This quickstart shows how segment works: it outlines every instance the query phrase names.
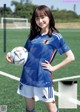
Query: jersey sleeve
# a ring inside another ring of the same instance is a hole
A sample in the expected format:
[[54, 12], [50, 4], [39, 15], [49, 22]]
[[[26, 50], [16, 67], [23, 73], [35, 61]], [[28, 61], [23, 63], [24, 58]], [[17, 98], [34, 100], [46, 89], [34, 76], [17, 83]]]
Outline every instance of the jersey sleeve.
[[31, 43], [29, 39], [28, 38], [25, 44], [24, 47], [25, 48], [29, 51], [28, 52], [30, 51], [30, 47]]
[[62, 55], [64, 53], [65, 53], [70, 50], [69, 46], [67, 44], [61, 34], [57, 34], [59, 35], [55, 35], [55, 46], [58, 52]]

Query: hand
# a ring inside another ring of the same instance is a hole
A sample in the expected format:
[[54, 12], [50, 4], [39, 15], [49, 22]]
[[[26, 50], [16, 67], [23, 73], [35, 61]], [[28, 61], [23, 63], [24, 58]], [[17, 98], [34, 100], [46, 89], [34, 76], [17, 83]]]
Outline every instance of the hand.
[[10, 63], [13, 63], [13, 57], [11, 57], [11, 53], [9, 51], [6, 56], [6, 60]]
[[44, 70], [45, 69], [46, 69], [50, 71], [51, 73], [53, 70], [53, 68], [50, 63], [49, 63], [46, 59], [44, 63], [41, 63], [41, 64]]

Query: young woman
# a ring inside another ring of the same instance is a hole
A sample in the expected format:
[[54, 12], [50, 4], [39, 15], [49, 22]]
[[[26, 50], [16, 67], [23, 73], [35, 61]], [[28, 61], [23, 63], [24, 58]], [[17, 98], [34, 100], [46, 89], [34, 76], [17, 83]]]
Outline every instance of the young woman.
[[[17, 92], [21, 95], [25, 97], [26, 103], [26, 112], [35, 112], [35, 101], [36, 101], [40, 100], [44, 102], [49, 112], [57, 112], [57, 110], [55, 102], [54, 91], [52, 77], [52, 72], [53, 72], [68, 64], [72, 61], [74, 60], [74, 56], [72, 52], [68, 46], [65, 42], [62, 36], [59, 32], [55, 27], [55, 23], [54, 18], [50, 10], [47, 6], [43, 5], [36, 7], [33, 13], [31, 21], [31, 25], [29, 37], [24, 47], [28, 50], [29, 54], [28, 59], [26, 63], [23, 67], [23, 69], [20, 81], [19, 87]], [[54, 59], [55, 56], [58, 51], [61, 55], [64, 54], [65, 54], [66, 58], [60, 63], [54, 66], [51, 65], [51, 63]], [[10, 62], [11, 62], [10, 57], [10, 53], [8, 53], [6, 57], [6, 59]]]

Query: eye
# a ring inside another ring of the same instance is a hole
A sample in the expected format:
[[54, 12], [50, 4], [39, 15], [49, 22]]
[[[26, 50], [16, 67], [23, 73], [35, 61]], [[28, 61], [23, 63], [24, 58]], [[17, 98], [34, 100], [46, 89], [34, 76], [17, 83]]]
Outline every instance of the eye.
[[41, 17], [36, 17], [35, 20], [39, 20], [40, 18]]
[[35, 20], [44, 19], [45, 17], [45, 15], [41, 15], [41, 16], [35, 18]]
[[41, 19], [44, 19], [46, 17], [43, 15], [42, 14]]

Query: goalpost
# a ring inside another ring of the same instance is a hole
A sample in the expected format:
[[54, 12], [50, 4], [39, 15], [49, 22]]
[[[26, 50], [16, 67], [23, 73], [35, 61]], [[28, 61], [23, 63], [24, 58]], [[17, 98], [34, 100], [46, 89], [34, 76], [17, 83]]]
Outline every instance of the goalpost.
[[4, 44], [3, 42], [4, 46], [3, 44], [4, 48], [3, 46], [3, 51], [6, 52], [6, 29], [15, 29], [13, 30], [20, 29], [29, 29], [30, 27], [30, 23], [28, 22], [28, 18], [13, 18], [5, 17], [5, 15], [4, 13], [4, 17], [0, 18], [0, 28], [4, 30], [3, 34], [4, 32], [3, 36], [3, 40]]
[[[5, 17], [6, 23], [6, 28], [9, 29], [26, 29], [27, 27], [27, 30], [30, 26], [30, 25], [27, 18], [9, 18]], [[4, 24], [4, 18], [2, 16], [1, 21], [1, 27], [3, 30]]]

